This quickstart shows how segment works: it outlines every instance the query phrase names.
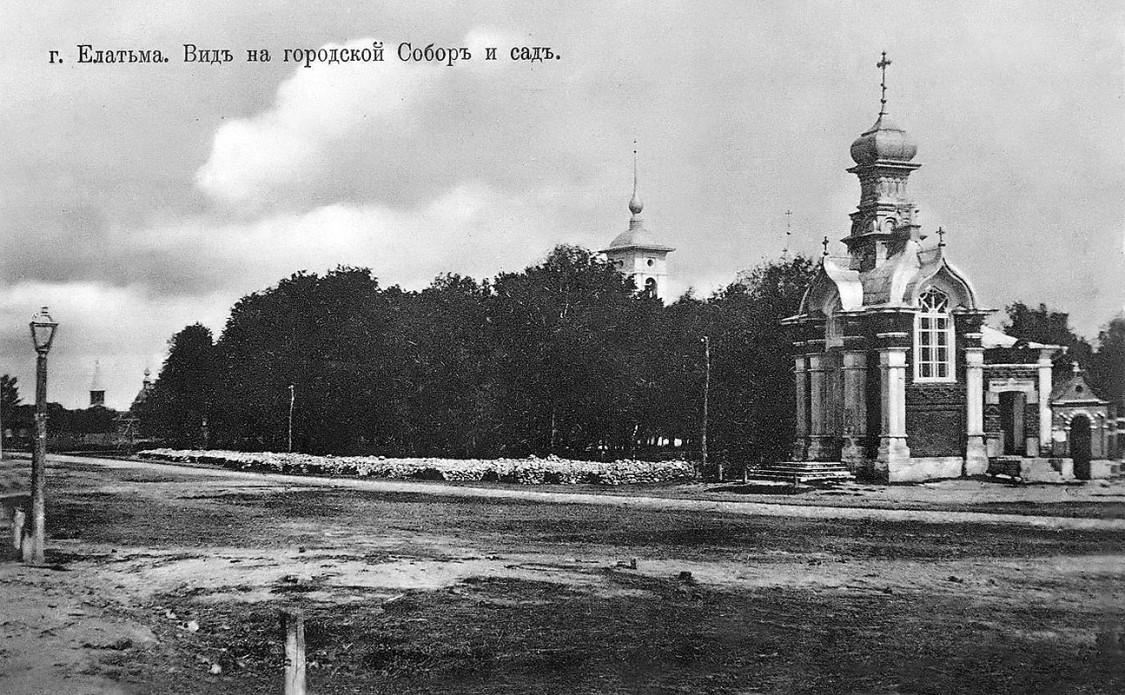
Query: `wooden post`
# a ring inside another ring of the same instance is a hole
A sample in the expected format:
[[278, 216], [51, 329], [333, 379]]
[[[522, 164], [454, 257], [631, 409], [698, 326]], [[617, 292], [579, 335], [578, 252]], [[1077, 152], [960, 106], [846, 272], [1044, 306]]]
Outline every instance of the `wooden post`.
[[14, 511], [12, 518], [12, 538], [15, 551], [20, 552], [24, 541], [24, 531], [26, 523], [26, 513], [22, 507], [17, 507]]
[[302, 612], [296, 608], [282, 611], [282, 626], [286, 634], [285, 649], [286, 668], [285, 673], [285, 695], [306, 695], [305, 670], [305, 642], [303, 618]]

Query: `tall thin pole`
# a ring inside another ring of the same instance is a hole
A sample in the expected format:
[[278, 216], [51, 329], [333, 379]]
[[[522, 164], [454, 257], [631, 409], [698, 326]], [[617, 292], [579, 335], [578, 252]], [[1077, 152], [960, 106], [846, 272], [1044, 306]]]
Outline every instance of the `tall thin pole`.
[[295, 386], [291, 383], [289, 386], [290, 397], [288, 423], [288, 451], [293, 452], [293, 418], [295, 395]]
[[702, 411], [701, 436], [701, 451], [702, 467], [705, 471], [707, 464], [707, 436], [709, 393], [710, 369], [710, 355], [709, 336], [701, 337], [704, 347], [705, 366]]
[[32, 490], [31, 504], [32, 530], [29, 542], [25, 542], [22, 547], [24, 561], [31, 564], [43, 564], [45, 548], [45, 466], [47, 435], [46, 427], [47, 369], [47, 354], [41, 351], [37, 356], [35, 419], [36, 436], [32, 459], [31, 484]]

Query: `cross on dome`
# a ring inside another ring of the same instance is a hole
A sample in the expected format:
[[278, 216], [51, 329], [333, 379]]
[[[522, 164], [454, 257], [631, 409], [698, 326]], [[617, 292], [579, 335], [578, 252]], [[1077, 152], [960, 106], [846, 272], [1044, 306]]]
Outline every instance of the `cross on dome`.
[[876, 67], [881, 69], [882, 74], [881, 87], [881, 104], [880, 115], [885, 115], [886, 93], [886, 68], [893, 63], [889, 59], [888, 61], [886, 51], [883, 51], [881, 60], [876, 65]]

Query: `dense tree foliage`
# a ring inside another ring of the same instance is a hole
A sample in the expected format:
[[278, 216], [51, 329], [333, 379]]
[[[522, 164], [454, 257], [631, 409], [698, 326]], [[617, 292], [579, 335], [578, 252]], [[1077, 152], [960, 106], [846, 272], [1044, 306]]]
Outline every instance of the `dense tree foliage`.
[[293, 395], [293, 445], [296, 450], [318, 453], [369, 453], [460, 456], [555, 454], [593, 458], [697, 456], [705, 366], [701, 338], [711, 340], [710, 447], [713, 456], [744, 463], [782, 455], [792, 434], [788, 346], [777, 321], [795, 313], [814, 266], [803, 257], [764, 265], [706, 301], [687, 295], [668, 306], [635, 291], [632, 281], [586, 249], [561, 245], [537, 265], [483, 282], [456, 275], [441, 276], [420, 293], [381, 287], [369, 270], [343, 267], [323, 275], [299, 273], [237, 302], [216, 344], [203, 326], [189, 326], [172, 338], [168, 360], [141, 412], [146, 431], [185, 443], [200, 443], [204, 418], [210, 423], [211, 444], [235, 448], [284, 450], [288, 445], [291, 386]]
[[1125, 414], [1125, 316], [1118, 316], [1110, 321], [1100, 333], [1098, 337], [1098, 347], [1090, 361], [1089, 378], [1091, 387], [1102, 398], [1117, 403], [1118, 413]]
[[712, 381], [715, 387], [715, 405], [712, 431], [718, 445], [717, 452], [729, 451], [729, 457], [736, 461], [780, 460], [785, 458], [794, 433], [794, 394], [791, 369], [791, 347], [788, 334], [777, 325], [781, 319], [798, 313], [803, 292], [813, 278], [815, 265], [807, 258], [798, 257], [785, 261], [763, 264], [754, 269], [741, 281], [731, 285], [716, 295], [709, 304], [712, 326], [714, 365]]
[[17, 378], [6, 374], [0, 375], [0, 423], [7, 428], [11, 428], [15, 421], [16, 409], [19, 404], [21, 399], [18, 388]]
[[147, 436], [158, 437], [179, 445], [205, 445], [207, 438], [207, 423], [214, 400], [216, 360], [211, 331], [199, 323], [184, 328], [169, 340], [169, 352], [153, 389], [137, 408], [143, 431]]

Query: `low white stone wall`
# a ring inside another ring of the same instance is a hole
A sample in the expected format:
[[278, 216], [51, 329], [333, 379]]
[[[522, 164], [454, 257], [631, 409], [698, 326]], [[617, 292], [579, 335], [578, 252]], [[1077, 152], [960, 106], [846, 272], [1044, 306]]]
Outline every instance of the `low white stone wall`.
[[952, 457], [927, 457], [911, 458], [904, 462], [891, 464], [888, 470], [888, 482], [894, 483], [901, 482], [922, 482], [930, 480], [954, 478], [961, 477], [964, 464], [964, 458], [954, 456]]

